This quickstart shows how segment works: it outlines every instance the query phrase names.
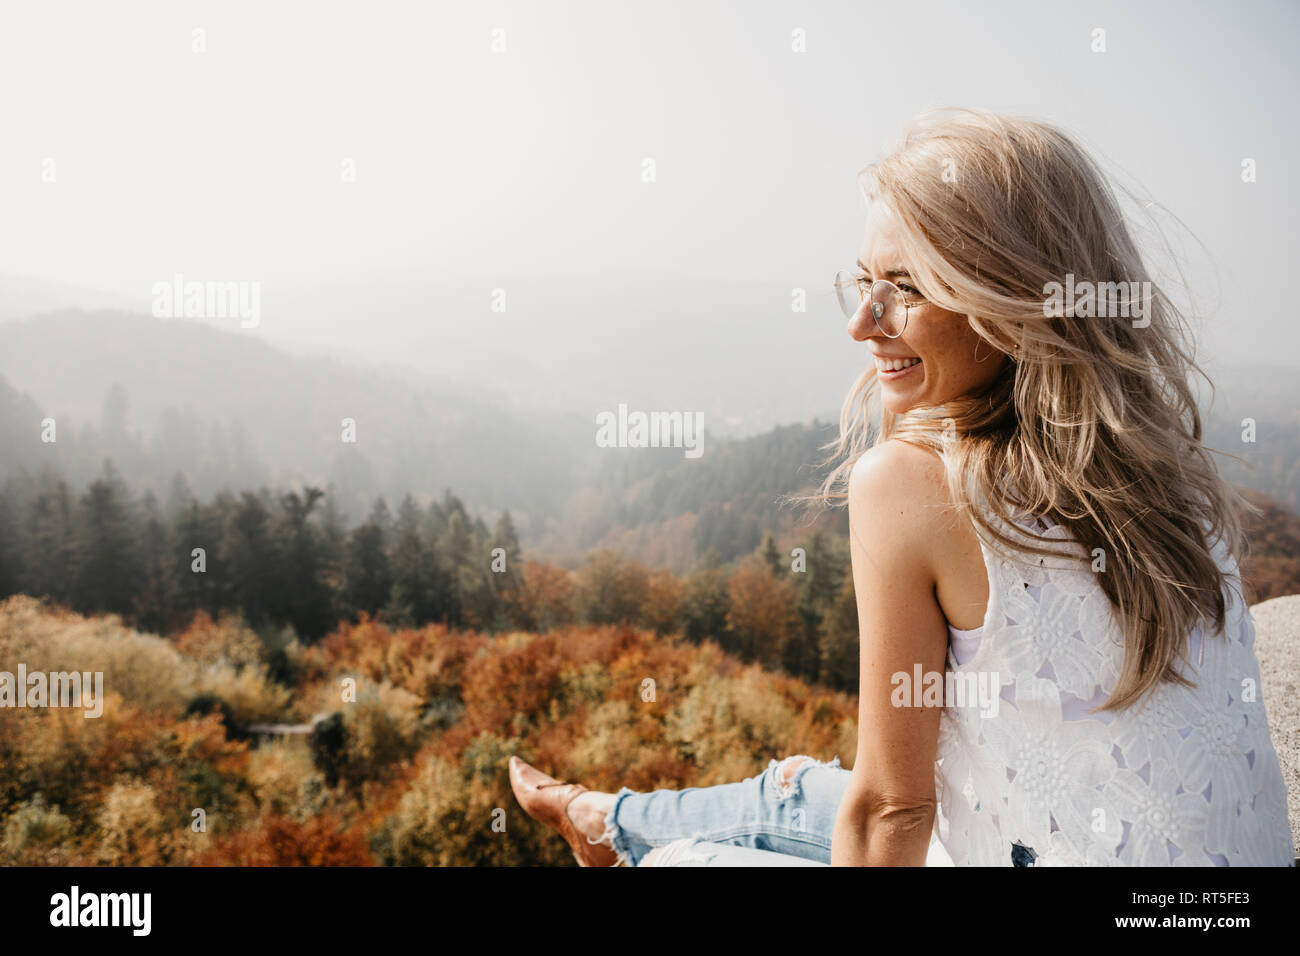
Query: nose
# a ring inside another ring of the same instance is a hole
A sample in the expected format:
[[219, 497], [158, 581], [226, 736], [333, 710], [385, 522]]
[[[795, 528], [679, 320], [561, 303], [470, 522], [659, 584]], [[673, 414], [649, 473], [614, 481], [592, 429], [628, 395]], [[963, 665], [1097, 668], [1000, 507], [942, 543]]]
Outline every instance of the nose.
[[868, 300], [864, 299], [860, 304], [857, 311], [848, 323], [848, 332], [855, 341], [862, 342], [873, 336], [882, 334], [871, 312]]

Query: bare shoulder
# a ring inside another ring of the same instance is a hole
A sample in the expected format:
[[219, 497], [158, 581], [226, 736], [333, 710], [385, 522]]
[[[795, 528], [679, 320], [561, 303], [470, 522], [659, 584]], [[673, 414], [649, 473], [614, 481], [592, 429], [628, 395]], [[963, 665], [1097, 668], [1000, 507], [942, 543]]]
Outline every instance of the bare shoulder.
[[852, 537], [861, 545], [873, 548], [886, 547], [896, 554], [906, 553], [912, 560], [928, 567], [934, 567], [934, 553], [952, 533], [952, 515], [943, 462], [938, 455], [927, 449], [892, 438], [870, 449], [859, 458], [851, 472], [848, 491]]
[[850, 500], [857, 498], [879, 499], [904, 508], [913, 519], [919, 518], [922, 514], [937, 511], [949, 503], [944, 464], [937, 454], [927, 449], [896, 439], [890, 439], [868, 450], [856, 462], [850, 474], [849, 489]]

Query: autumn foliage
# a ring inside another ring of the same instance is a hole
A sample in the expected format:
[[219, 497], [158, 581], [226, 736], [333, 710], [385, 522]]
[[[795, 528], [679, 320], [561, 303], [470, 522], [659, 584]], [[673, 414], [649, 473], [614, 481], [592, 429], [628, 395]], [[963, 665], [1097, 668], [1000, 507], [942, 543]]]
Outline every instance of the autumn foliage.
[[[200, 616], [170, 639], [137, 633], [115, 617], [87, 618], [18, 595], [0, 603], [0, 661], [26, 660], [29, 668], [103, 670], [106, 704], [98, 720], [72, 708], [0, 709], [0, 861], [27, 865], [247, 865], [252, 866], [572, 864], [562, 840], [521, 813], [509, 790], [504, 764], [514, 753], [558, 776], [607, 790], [708, 785], [750, 777], [774, 758], [796, 752], [853, 760], [854, 699], [743, 663], [708, 640], [699, 643], [624, 624], [485, 634], [437, 625], [395, 630], [367, 617], [341, 626], [315, 646], [273, 647], [237, 620]], [[560, 577], [537, 565], [524, 575], [524, 600], [533, 586], [554, 594]], [[680, 602], [681, 588], [648, 575], [645, 593]], [[558, 604], [539, 598], [534, 609]]]

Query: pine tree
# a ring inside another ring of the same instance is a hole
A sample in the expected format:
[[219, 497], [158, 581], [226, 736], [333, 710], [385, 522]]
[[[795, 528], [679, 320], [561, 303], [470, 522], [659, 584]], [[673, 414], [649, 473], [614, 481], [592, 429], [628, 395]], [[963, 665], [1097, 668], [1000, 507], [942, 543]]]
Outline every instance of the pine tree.
[[296, 491], [281, 495], [283, 545], [281, 566], [277, 578], [281, 587], [280, 600], [276, 608], [277, 618], [290, 624], [296, 633], [310, 643], [324, 636], [335, 623], [335, 609], [327, 582], [319, 532], [310, 518], [315, 506], [324, 496], [324, 491], [317, 487], [307, 487], [300, 496]]
[[440, 551], [444, 558], [444, 565], [450, 581], [449, 608], [451, 621], [460, 624], [469, 623], [473, 618], [474, 595], [476, 574], [471, 566], [473, 545], [468, 522], [459, 501], [454, 501], [457, 507], [445, 510], [446, 518], [446, 527], [441, 544]]
[[806, 551], [806, 571], [796, 577], [800, 578], [800, 593], [799, 614], [803, 625], [797, 638], [788, 643], [784, 657], [786, 669], [791, 673], [812, 680], [817, 680], [820, 667], [818, 648], [824, 619], [834, 605], [849, 564], [845, 546], [837, 547], [838, 539], [830, 539], [819, 530], [812, 535]]
[[245, 491], [237, 502], [230, 505], [220, 551], [222, 561], [225, 565], [232, 599], [251, 625], [258, 626], [269, 622], [279, 599], [275, 594], [275, 575], [282, 565], [278, 555], [278, 543], [271, 533], [271, 514], [261, 495]]
[[172, 617], [178, 602], [173, 590], [175, 578], [170, 565], [172, 555], [169, 531], [153, 492], [148, 490], [143, 497], [140, 506], [141, 518], [138, 540], [142, 577], [137, 583], [139, 588], [133, 616], [136, 625], [144, 630], [156, 633], [166, 633], [173, 621]]
[[762, 558], [774, 577], [781, 581], [789, 569], [779, 552], [773, 535], [769, 532], [764, 536], [761, 546], [761, 554]]
[[859, 682], [860, 640], [856, 598], [852, 577], [846, 575], [836, 599], [822, 622], [818, 646], [819, 670], [818, 679], [823, 683], [838, 690], [855, 691]]
[[372, 519], [354, 530], [348, 537], [344, 562], [344, 600], [347, 608], [353, 615], [362, 612], [375, 616], [388, 604], [393, 580], [387, 554], [385, 524], [387, 509], [381, 498], [372, 510]]
[[72, 495], [66, 481], [45, 469], [35, 482], [26, 515], [21, 518], [19, 586], [23, 592], [35, 596], [47, 596], [59, 603], [70, 603], [74, 593], [76, 546]]
[[500, 629], [508, 625], [515, 615], [522, 585], [521, 548], [508, 510], [501, 515], [496, 524], [490, 542], [492, 560], [490, 565], [492, 573], [490, 578], [495, 606], [494, 627]]
[[431, 537], [425, 532], [423, 517], [409, 493], [400, 504], [395, 529], [395, 537], [390, 557], [392, 585], [384, 617], [390, 624], [404, 626], [419, 626], [439, 619], [445, 612], [446, 596], [445, 579], [438, 567]]
[[10, 480], [0, 491], [0, 600], [19, 591], [20, 551], [18, 505], [14, 483]]
[[692, 641], [712, 640], [726, 647], [733, 643], [727, 624], [727, 613], [729, 609], [729, 597], [725, 572], [715, 551], [708, 550], [687, 579], [685, 596], [682, 602], [681, 615], [685, 636]]
[[142, 574], [142, 566], [132, 524], [131, 505], [126, 488], [110, 462], [106, 460], [101, 478], [92, 483], [80, 501], [77, 513], [75, 575], [72, 603], [77, 610], [93, 613], [107, 612], [128, 615], [133, 609]]

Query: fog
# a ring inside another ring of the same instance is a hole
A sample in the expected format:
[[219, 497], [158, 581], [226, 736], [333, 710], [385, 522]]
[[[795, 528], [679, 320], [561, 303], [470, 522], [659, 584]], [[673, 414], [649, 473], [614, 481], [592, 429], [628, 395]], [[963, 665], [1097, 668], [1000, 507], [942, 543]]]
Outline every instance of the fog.
[[[0, 21], [0, 116], [7, 142], [1, 157], [0, 319], [69, 306], [150, 308], [153, 284], [173, 278], [260, 283], [262, 316], [254, 329], [224, 318], [214, 324], [295, 351], [366, 363], [398, 362], [503, 401], [585, 415], [625, 401], [704, 411], [711, 429], [747, 433], [833, 411], [864, 360], [828, 295], [830, 276], [855, 258], [865, 218], [854, 175], [893, 144], [909, 118], [929, 106], [968, 105], [1045, 118], [1070, 130], [1148, 200], [1187, 258], [1206, 361], [1300, 363], [1300, 337], [1283, 293], [1299, 206], [1292, 165], [1300, 150], [1292, 100], [1300, 70], [1292, 53], [1300, 12], [1293, 4], [1252, 3], [1248, 16], [1225, 5], [1091, 3], [1079, 11], [1030, 3], [541, 3], [136, 3], [127, 8], [88, 2], [7, 5]], [[1242, 182], [1242, 160], [1255, 160], [1256, 182]]]

